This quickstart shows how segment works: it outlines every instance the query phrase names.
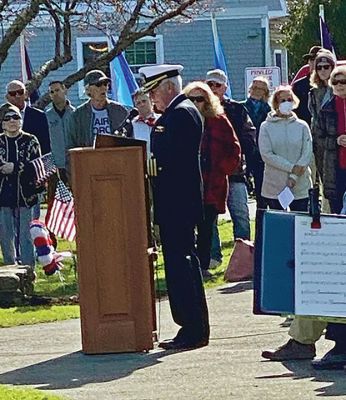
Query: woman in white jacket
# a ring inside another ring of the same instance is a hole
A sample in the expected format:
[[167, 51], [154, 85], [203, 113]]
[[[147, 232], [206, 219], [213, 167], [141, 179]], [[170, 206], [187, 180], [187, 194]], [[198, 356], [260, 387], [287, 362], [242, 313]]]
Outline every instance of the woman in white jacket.
[[262, 188], [262, 195], [265, 199], [269, 207], [273, 209], [283, 209], [278, 200], [278, 195], [288, 186], [294, 195], [294, 199], [289, 208], [294, 211], [306, 211], [308, 207], [308, 190], [312, 187], [311, 172], [309, 166], [312, 155], [312, 139], [309, 127], [307, 123], [296, 116], [292, 110], [298, 106], [299, 100], [293, 92], [290, 86], [280, 86], [274, 91], [272, 99], [272, 110], [268, 115], [267, 120], [261, 124], [259, 136], [259, 149], [263, 160], [265, 164], [264, 177]]
[[[306, 122], [298, 118], [292, 111], [299, 103], [290, 86], [281, 86], [273, 93], [272, 104], [272, 111], [260, 127], [259, 140], [259, 149], [263, 160], [265, 164], [264, 177], [262, 188], [262, 195], [266, 200], [269, 207], [273, 209], [283, 209], [278, 200], [279, 193], [287, 186], [291, 189], [294, 199], [289, 208], [294, 211], [307, 211], [308, 205], [308, 190], [312, 186], [311, 173], [309, 166], [312, 156], [312, 139], [309, 127]], [[320, 336], [325, 326], [324, 322], [299, 317], [295, 317], [290, 327], [289, 334], [289, 341], [275, 350], [267, 350], [262, 352], [262, 357], [274, 361], [279, 361], [301, 359], [313, 359], [316, 354], [315, 343]]]

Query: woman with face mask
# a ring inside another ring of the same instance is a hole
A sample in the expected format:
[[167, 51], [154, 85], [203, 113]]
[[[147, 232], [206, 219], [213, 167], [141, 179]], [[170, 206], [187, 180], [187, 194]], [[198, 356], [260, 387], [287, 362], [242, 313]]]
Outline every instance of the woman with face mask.
[[283, 209], [278, 199], [279, 194], [287, 187], [291, 190], [294, 197], [293, 201], [290, 205], [290, 209], [294, 211], [306, 211], [308, 207], [308, 190], [312, 187], [311, 174], [309, 166], [312, 155], [312, 141], [310, 129], [306, 122], [298, 118], [292, 110], [299, 105], [299, 100], [294, 94], [290, 86], [280, 86], [274, 92], [272, 98], [272, 110], [268, 115], [267, 120], [260, 126], [259, 141], [259, 149], [263, 160], [265, 164], [264, 176], [262, 188], [262, 195], [270, 208], [275, 209]]
[[[280, 192], [288, 186], [295, 198], [289, 206], [292, 211], [308, 211], [308, 190], [312, 187], [311, 172], [309, 166], [312, 156], [312, 139], [309, 126], [306, 122], [298, 118], [292, 110], [298, 106], [299, 100], [294, 94], [290, 86], [280, 86], [274, 92], [272, 98], [272, 110], [265, 121], [261, 126], [259, 136], [259, 147], [262, 158], [265, 164], [264, 177], [262, 188], [262, 195], [267, 201], [269, 208], [274, 209], [283, 209], [278, 199]], [[319, 337], [325, 326], [325, 323], [320, 324], [314, 320], [295, 317], [291, 324], [289, 332], [290, 339], [285, 344], [274, 350], [266, 350], [262, 352], [262, 357], [274, 361], [280, 361], [300, 359], [312, 359], [316, 356], [315, 342]]]

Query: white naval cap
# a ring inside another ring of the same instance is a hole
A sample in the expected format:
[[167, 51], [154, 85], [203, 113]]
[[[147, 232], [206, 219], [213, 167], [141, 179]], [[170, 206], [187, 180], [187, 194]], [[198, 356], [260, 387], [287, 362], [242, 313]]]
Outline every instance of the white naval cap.
[[139, 71], [145, 82], [141, 89], [144, 92], [148, 92], [154, 89], [165, 79], [173, 77], [178, 76], [183, 69], [183, 65], [163, 64], [155, 65], [143, 67], [140, 68]]

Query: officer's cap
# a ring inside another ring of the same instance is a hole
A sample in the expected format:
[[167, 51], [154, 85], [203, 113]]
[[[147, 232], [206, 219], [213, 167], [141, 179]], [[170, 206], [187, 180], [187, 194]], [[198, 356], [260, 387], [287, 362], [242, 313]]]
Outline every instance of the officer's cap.
[[144, 67], [140, 68], [139, 71], [145, 82], [142, 88], [143, 92], [148, 92], [158, 87], [161, 82], [165, 79], [173, 77], [178, 76], [183, 69], [183, 65], [160, 64], [162, 65], [156, 65]]

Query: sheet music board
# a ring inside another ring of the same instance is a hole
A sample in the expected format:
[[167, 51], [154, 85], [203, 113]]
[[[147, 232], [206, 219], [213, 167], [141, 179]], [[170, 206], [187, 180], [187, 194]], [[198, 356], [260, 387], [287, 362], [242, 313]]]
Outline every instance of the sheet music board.
[[[257, 214], [255, 252], [254, 307], [255, 314], [291, 314], [330, 317], [346, 317], [346, 217], [333, 215], [322, 215], [321, 220], [321, 230], [311, 229], [311, 217], [306, 213], [300, 213], [273, 211], [262, 211]], [[322, 275], [324, 279], [317, 279]]]

